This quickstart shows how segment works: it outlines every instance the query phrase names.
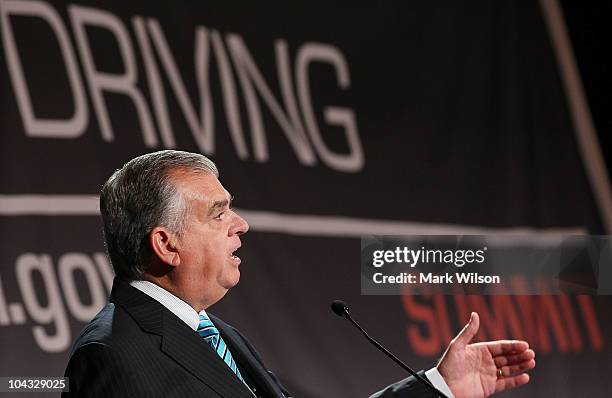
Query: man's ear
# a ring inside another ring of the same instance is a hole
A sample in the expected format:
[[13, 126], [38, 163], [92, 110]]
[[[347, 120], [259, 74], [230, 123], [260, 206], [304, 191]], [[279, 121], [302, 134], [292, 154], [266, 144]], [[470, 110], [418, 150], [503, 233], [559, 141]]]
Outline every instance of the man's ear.
[[159, 259], [161, 261], [171, 266], [176, 266], [180, 265], [180, 256], [177, 247], [176, 235], [168, 230], [167, 228], [161, 226], [157, 226], [149, 233], [149, 242], [153, 252]]

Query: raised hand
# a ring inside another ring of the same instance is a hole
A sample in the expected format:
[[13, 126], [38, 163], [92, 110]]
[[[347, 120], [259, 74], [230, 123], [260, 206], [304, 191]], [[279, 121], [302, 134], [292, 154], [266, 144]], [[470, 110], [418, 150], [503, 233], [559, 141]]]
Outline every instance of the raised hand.
[[477, 313], [472, 312], [469, 322], [463, 329], [451, 342], [437, 366], [438, 370], [456, 398], [481, 398], [529, 383], [529, 375], [525, 372], [535, 367], [535, 352], [530, 349], [527, 342], [516, 340], [503, 340], [469, 344], [479, 329], [479, 317]]

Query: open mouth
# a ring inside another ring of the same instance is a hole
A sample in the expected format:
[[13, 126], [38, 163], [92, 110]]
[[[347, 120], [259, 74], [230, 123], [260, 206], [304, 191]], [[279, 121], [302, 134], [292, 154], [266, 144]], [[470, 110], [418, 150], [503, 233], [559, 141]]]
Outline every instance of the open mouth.
[[240, 259], [236, 254], [239, 248], [237, 248], [229, 255], [230, 259], [231, 259], [235, 261], [240, 261]]

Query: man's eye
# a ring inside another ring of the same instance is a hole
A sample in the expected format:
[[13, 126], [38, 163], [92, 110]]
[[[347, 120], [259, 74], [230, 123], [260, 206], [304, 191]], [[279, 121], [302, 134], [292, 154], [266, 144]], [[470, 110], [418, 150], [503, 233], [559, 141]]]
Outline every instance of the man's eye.
[[224, 216], [225, 212], [222, 212], [218, 214], [215, 218], [215, 219], [222, 220], [223, 218], [223, 214]]

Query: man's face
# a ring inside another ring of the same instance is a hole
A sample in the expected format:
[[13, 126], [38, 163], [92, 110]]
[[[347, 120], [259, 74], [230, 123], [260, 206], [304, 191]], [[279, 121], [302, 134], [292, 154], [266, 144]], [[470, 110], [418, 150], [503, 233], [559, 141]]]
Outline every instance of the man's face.
[[240, 278], [239, 266], [241, 261], [234, 253], [241, 246], [240, 235], [247, 232], [249, 227], [245, 220], [231, 209], [231, 196], [213, 174], [201, 172], [197, 173], [185, 173], [179, 172], [172, 175], [172, 180], [189, 207], [185, 220], [183, 233], [177, 239], [177, 248], [180, 258], [179, 268], [181, 289], [194, 304], [206, 308], [221, 299], [229, 289], [236, 285]]

